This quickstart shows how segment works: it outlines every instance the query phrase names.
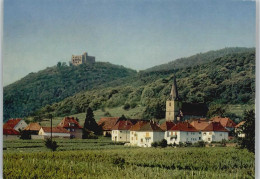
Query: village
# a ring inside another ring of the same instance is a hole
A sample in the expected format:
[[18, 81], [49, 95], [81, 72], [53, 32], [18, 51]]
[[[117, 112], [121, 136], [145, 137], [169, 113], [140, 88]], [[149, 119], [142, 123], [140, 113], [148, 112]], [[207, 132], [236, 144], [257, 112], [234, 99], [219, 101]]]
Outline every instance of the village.
[[[97, 123], [100, 128], [102, 128], [103, 135], [107, 137], [111, 137], [111, 141], [124, 143], [128, 146], [151, 147], [153, 143], [165, 140], [167, 141], [167, 145], [192, 144], [202, 141], [207, 143], [227, 141], [233, 138], [234, 134], [240, 137], [244, 137], [245, 135], [241, 133], [240, 127], [245, 123], [243, 121], [237, 124], [229, 118], [225, 117], [215, 116], [209, 119], [205, 117], [207, 111], [205, 111], [205, 106], [196, 104], [186, 104], [181, 102], [178, 93], [176, 79], [174, 77], [172, 86], [168, 100], [166, 102], [166, 108], [165, 121], [160, 124], [152, 120], [130, 119], [119, 117], [102, 117]], [[23, 119], [10, 119], [3, 125], [3, 139], [5, 140], [20, 139], [23, 131], [30, 135], [30, 139], [46, 139], [52, 137], [54, 138], [81, 139], [83, 135], [83, 128], [79, 123], [77, 119], [73, 117], [64, 117], [56, 127], [43, 127], [38, 123], [31, 123], [27, 124]]]

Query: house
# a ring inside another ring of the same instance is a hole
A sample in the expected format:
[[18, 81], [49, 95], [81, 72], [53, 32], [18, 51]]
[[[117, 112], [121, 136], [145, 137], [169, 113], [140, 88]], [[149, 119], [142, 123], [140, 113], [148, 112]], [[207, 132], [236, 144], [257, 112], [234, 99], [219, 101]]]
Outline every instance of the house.
[[27, 125], [25, 121], [21, 119], [17, 118], [18, 119], [9, 119], [3, 126], [3, 138], [4, 140], [19, 139], [20, 137], [20, 133], [19, 131], [24, 129]]
[[11, 128], [7, 129], [9, 128], [3, 128], [3, 140], [11, 140], [20, 139], [20, 132], [17, 131]]
[[229, 131], [222, 126], [220, 122], [210, 122], [207, 127], [206, 127], [202, 130], [201, 131], [202, 140], [205, 142], [211, 143], [212, 142], [221, 142], [223, 140], [228, 140], [228, 133]]
[[82, 129], [83, 129], [78, 122], [74, 117], [66, 117], [56, 126], [59, 127], [66, 129], [70, 134], [70, 138], [80, 138], [81, 140], [82, 136]]
[[40, 131], [39, 129], [39, 133], [38, 135], [43, 137], [44, 138], [50, 138], [51, 136], [51, 131], [52, 133], [52, 137], [55, 138], [70, 138], [70, 134], [65, 128], [59, 127], [41, 127]]
[[164, 132], [155, 122], [151, 121], [142, 121], [138, 122], [130, 128], [130, 144], [133, 145], [143, 147], [151, 147], [151, 144], [154, 142], [158, 142], [164, 139]]
[[164, 137], [166, 140], [167, 136], [167, 131], [171, 129], [172, 127], [176, 125], [177, 124], [172, 121], [166, 121], [164, 122], [160, 125], [160, 127], [164, 132], [165, 130], [165, 135]]
[[41, 125], [40, 127], [39, 123], [31, 123], [25, 127], [24, 130], [27, 131], [32, 135], [38, 135], [40, 128], [41, 130]]
[[236, 123], [231, 120], [230, 118], [217, 116], [210, 119], [210, 121], [216, 122], [220, 122], [223, 127], [224, 127], [229, 131], [233, 131], [235, 129]]
[[242, 133], [242, 129], [241, 128], [244, 124], [246, 121], [241, 121], [240, 123], [235, 126], [235, 133], [236, 133], [238, 137], [243, 138], [245, 137], [245, 133]]
[[128, 120], [121, 120], [123, 121], [118, 121], [116, 124], [116, 125], [111, 128], [112, 132], [111, 137], [112, 135], [112, 141], [119, 142], [130, 142], [130, 133], [129, 129], [133, 126], [132, 122]]
[[201, 135], [199, 131], [190, 124], [187, 122], [179, 122], [170, 129], [166, 131], [166, 136], [167, 144], [179, 144], [180, 142], [185, 143], [193, 143], [197, 142], [201, 140]]
[[16, 130], [16, 131], [23, 130], [24, 130], [24, 129], [27, 125], [27, 123], [23, 120], [19, 118], [15, 119], [10, 119], [4, 124], [3, 128], [6, 129], [11, 129], [9, 128]]
[[102, 127], [104, 137], [105, 136], [111, 136], [112, 128], [118, 121], [119, 117], [104, 117], [100, 118], [100, 119], [97, 124]]

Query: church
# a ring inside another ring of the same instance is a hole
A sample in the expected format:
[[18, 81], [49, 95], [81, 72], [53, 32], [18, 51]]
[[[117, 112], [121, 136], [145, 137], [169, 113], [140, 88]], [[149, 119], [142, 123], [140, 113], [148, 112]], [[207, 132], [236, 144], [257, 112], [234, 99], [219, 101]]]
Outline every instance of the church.
[[206, 104], [202, 103], [188, 103], [182, 102], [179, 96], [177, 86], [176, 78], [174, 77], [172, 86], [170, 94], [170, 97], [167, 99], [166, 104], [166, 113], [165, 115], [166, 121], [172, 121], [174, 122], [187, 120], [195, 118], [205, 118], [208, 111], [208, 108]]

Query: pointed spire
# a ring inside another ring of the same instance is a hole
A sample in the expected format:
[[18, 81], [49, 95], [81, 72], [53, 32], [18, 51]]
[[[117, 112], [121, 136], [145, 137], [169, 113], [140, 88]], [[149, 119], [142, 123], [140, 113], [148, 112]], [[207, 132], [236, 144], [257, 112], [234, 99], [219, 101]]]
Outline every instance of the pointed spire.
[[172, 87], [170, 95], [170, 99], [173, 100], [178, 100], [179, 98], [178, 93], [176, 79], [174, 75], [174, 77]]

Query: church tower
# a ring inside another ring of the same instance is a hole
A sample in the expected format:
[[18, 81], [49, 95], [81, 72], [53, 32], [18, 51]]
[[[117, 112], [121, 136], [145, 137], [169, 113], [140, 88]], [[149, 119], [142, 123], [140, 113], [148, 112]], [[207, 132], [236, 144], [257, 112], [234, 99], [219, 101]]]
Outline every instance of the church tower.
[[178, 117], [182, 104], [179, 100], [178, 91], [177, 89], [176, 78], [174, 77], [172, 86], [170, 94], [170, 98], [166, 101], [166, 121], [176, 121], [180, 119]]

